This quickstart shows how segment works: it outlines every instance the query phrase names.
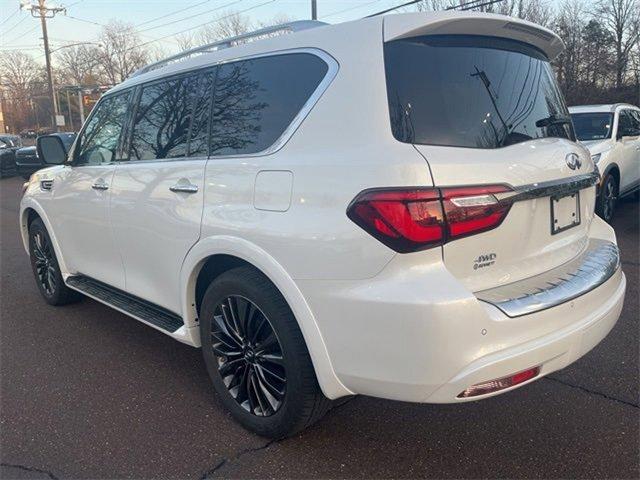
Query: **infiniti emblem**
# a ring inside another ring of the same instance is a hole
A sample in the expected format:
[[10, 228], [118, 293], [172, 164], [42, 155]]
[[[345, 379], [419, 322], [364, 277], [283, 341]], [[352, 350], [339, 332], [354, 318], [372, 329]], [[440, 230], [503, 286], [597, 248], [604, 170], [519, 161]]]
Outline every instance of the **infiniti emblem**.
[[579, 157], [576, 153], [569, 153], [565, 158], [566, 163], [569, 168], [573, 170], [580, 169], [582, 165], [582, 163]]

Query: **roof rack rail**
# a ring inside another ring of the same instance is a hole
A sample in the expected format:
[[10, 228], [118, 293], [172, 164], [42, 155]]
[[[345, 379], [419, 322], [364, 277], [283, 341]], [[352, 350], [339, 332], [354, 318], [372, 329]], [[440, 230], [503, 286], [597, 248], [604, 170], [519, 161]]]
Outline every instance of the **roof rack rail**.
[[196, 47], [147, 65], [132, 73], [129, 77], [130, 78], [143, 74], [182, 59], [188, 58], [195, 54], [201, 54], [233, 47], [239, 44], [253, 39], [258, 40], [262, 37], [268, 36], [279, 33], [291, 33], [323, 26], [328, 24], [325, 22], [314, 20], [300, 20], [278, 25], [262, 28], [252, 32], [231, 37], [215, 42]]

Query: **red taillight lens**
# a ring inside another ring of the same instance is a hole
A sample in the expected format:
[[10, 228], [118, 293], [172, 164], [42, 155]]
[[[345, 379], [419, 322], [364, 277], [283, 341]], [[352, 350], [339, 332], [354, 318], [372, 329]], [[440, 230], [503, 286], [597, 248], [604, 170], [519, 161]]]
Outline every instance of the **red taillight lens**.
[[483, 186], [476, 187], [441, 189], [447, 226], [448, 239], [454, 239], [490, 230], [500, 225], [506, 216], [511, 206], [511, 203], [501, 203], [493, 194], [510, 191], [509, 187], [499, 186]]
[[356, 197], [347, 210], [348, 217], [370, 234], [391, 248], [399, 252], [404, 253], [415, 251], [441, 244], [444, 238], [444, 231], [442, 209], [438, 190], [432, 189], [412, 189], [410, 190], [376, 190], [364, 191]]
[[401, 253], [406, 253], [421, 250], [443, 244], [448, 240], [486, 231], [496, 227], [502, 222], [509, 210], [511, 204], [499, 202], [494, 194], [510, 190], [503, 186], [484, 186], [482, 187], [448, 188], [379, 189], [362, 191], [352, 202], [347, 211], [348, 217], [370, 234], [392, 249]]
[[509, 376], [474, 385], [468, 388], [459, 394], [457, 398], [466, 398], [483, 395], [495, 392], [518, 385], [534, 378], [540, 373], [540, 365]]

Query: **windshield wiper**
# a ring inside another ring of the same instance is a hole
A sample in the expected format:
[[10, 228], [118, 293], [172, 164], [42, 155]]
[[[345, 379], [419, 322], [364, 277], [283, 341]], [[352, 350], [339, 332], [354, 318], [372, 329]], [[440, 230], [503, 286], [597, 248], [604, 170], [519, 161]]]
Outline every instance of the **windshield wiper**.
[[572, 119], [568, 116], [564, 116], [553, 115], [536, 121], [535, 125], [539, 128], [554, 125], [561, 125], [565, 124], [572, 125]]

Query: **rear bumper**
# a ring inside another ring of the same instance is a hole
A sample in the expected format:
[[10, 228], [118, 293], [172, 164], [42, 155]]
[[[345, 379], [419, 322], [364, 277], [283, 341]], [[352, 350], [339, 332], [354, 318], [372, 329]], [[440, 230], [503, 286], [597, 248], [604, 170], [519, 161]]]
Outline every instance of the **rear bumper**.
[[[436, 403], [456, 403], [484, 398], [502, 393], [525, 384], [473, 398], [458, 398], [459, 394], [472, 385], [507, 376], [540, 365], [538, 378], [568, 365], [586, 353], [602, 340], [616, 323], [623, 305], [626, 280], [619, 266], [615, 248], [614, 267], [608, 276], [575, 297], [570, 296], [562, 303], [517, 316], [509, 316], [497, 306], [479, 299], [447, 270], [435, 250], [422, 252], [419, 263], [410, 255], [398, 255], [375, 278], [359, 281], [318, 281], [306, 280], [297, 282], [315, 317], [339, 380], [353, 393], [405, 401]], [[611, 231], [600, 225], [603, 242], [616, 242]], [[431, 263], [425, 263], [424, 255], [433, 255]]]
[[[619, 268], [607, 284], [602, 286], [603, 292], [593, 292], [595, 296], [615, 288], [610, 297], [598, 300], [607, 300], [590, 313], [571, 325], [542, 337], [494, 353], [481, 358], [466, 367], [450, 380], [425, 398], [426, 403], [444, 403], [461, 402], [482, 399], [512, 390], [567, 366], [574, 362], [591, 350], [606, 337], [619, 318], [625, 296], [626, 278]], [[456, 397], [469, 386], [510, 375], [534, 366], [540, 366], [540, 374], [533, 379], [520, 385], [494, 393], [465, 399]], [[569, 304], [549, 310], [545, 315], [571, 315], [571, 311], [576, 305], [571, 301]], [[500, 314], [494, 311], [488, 311], [490, 315], [499, 318]], [[593, 298], [587, 300], [595, 303], [598, 299]]]

